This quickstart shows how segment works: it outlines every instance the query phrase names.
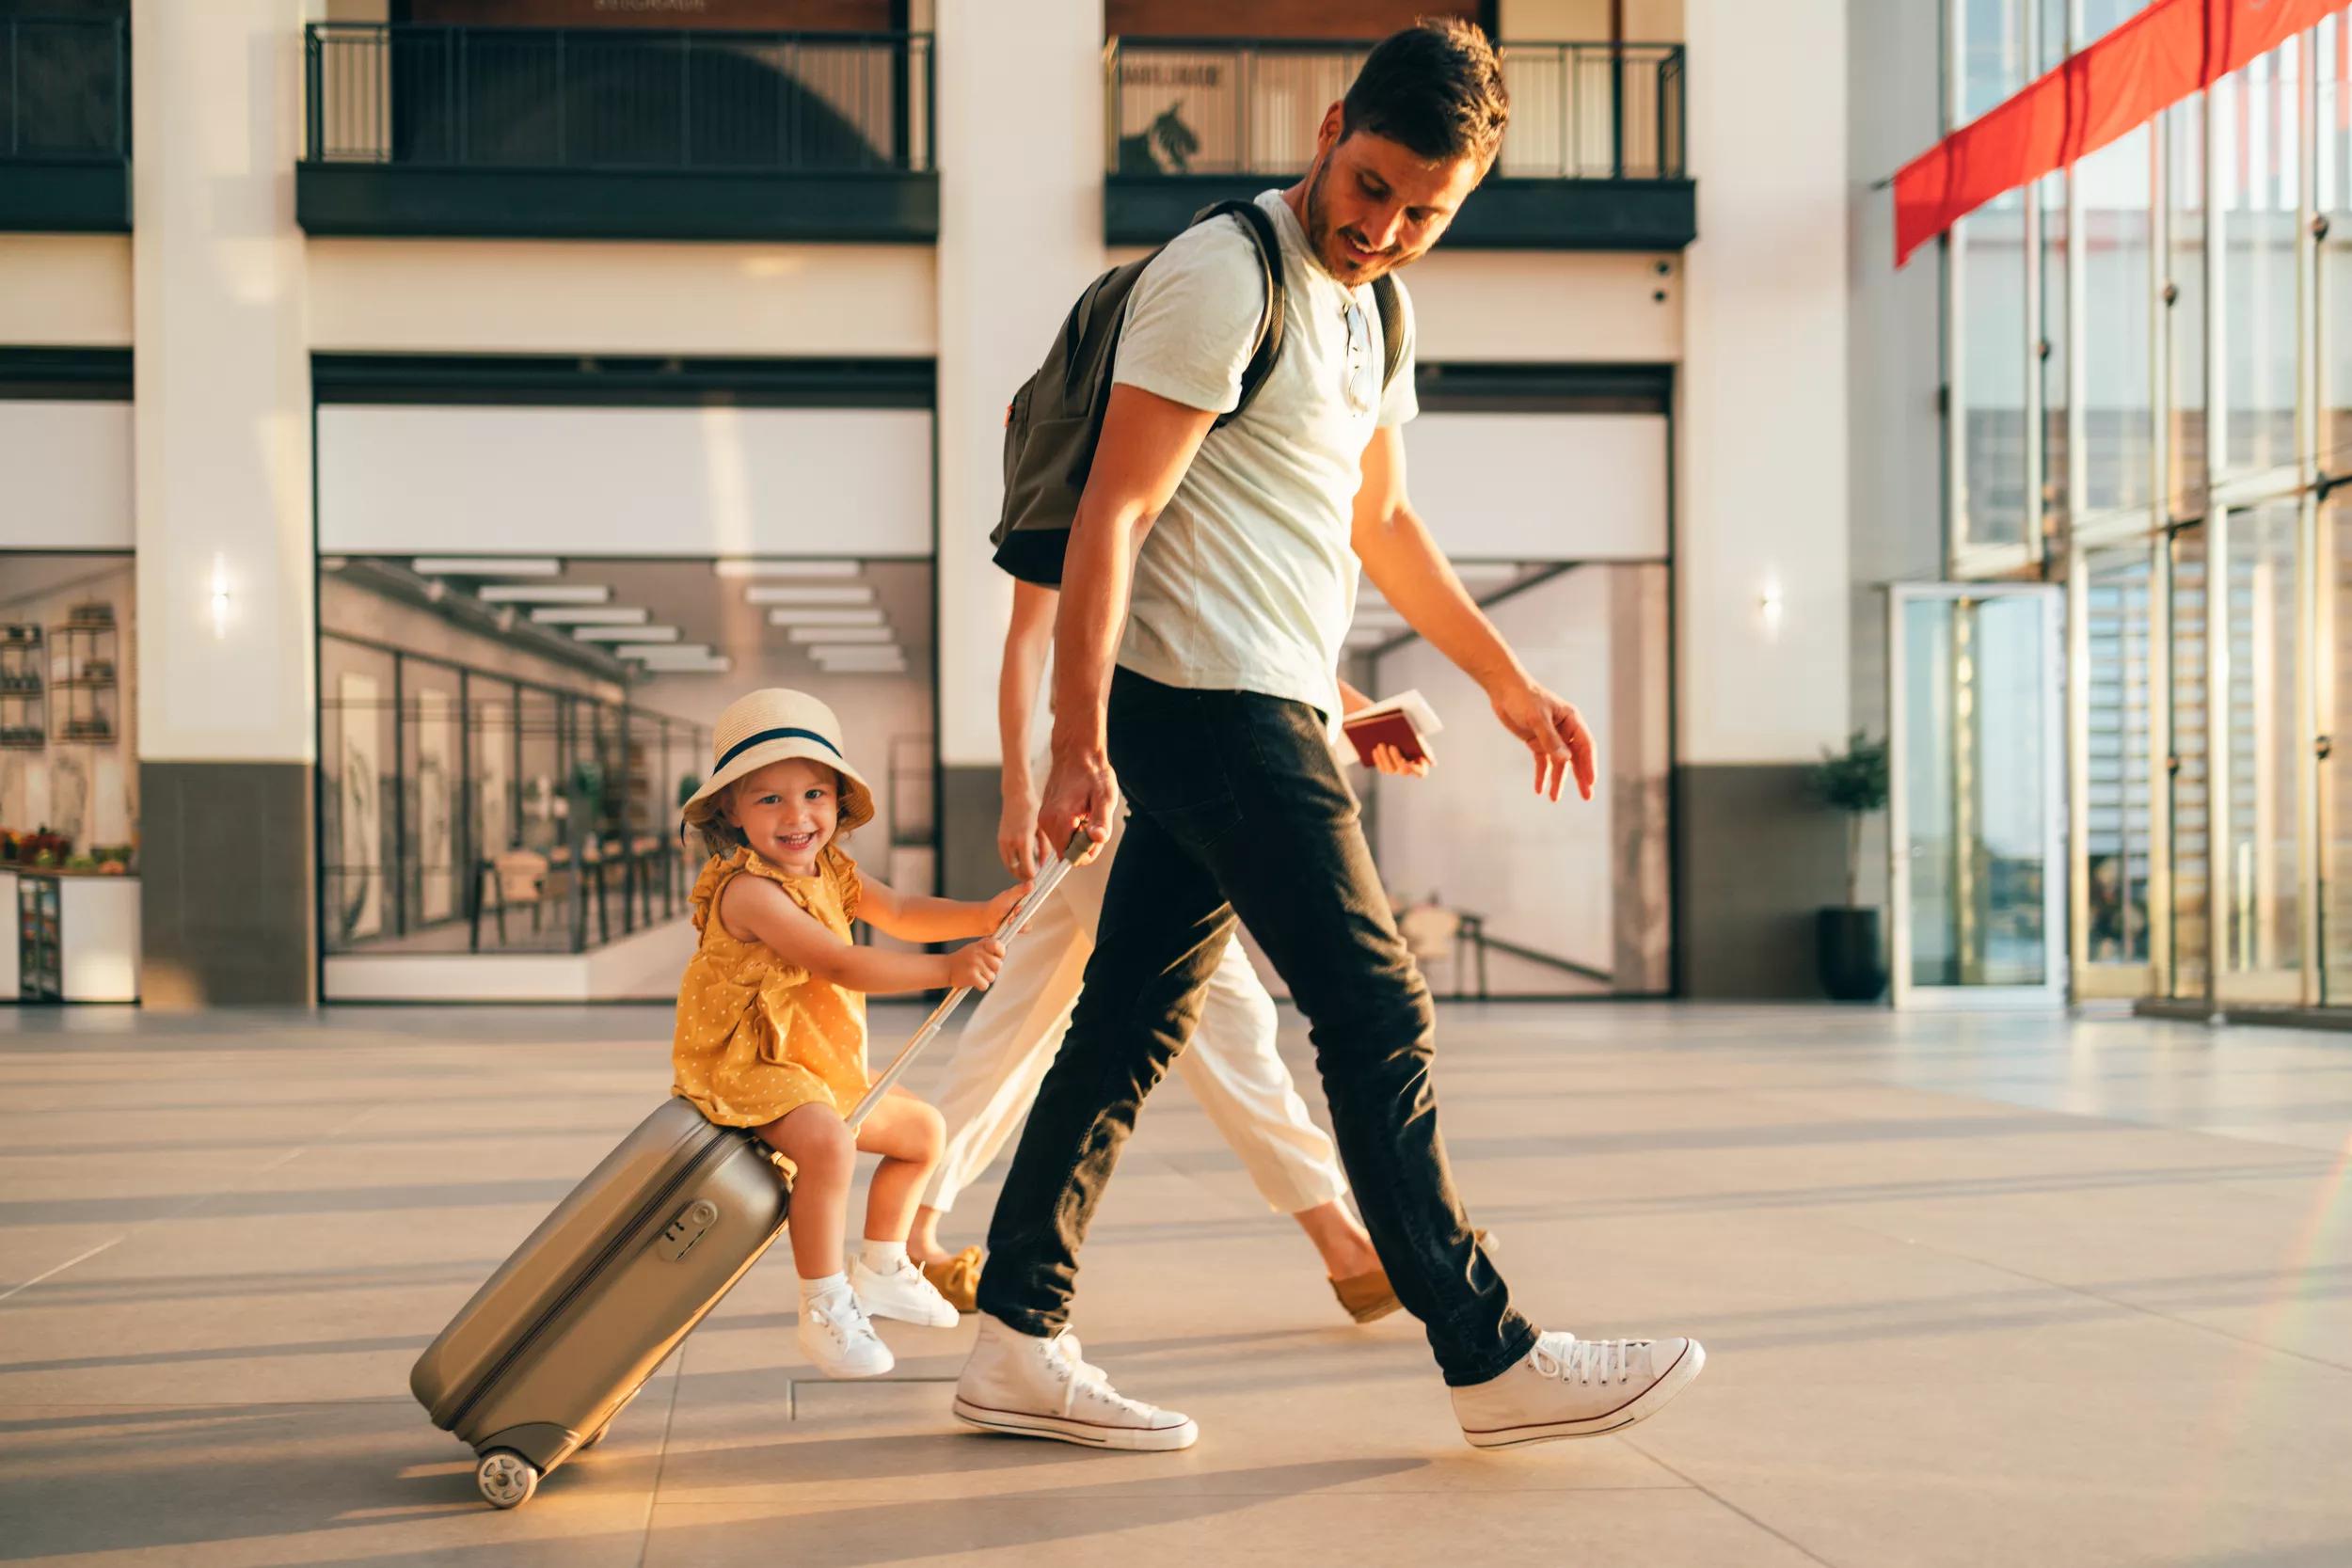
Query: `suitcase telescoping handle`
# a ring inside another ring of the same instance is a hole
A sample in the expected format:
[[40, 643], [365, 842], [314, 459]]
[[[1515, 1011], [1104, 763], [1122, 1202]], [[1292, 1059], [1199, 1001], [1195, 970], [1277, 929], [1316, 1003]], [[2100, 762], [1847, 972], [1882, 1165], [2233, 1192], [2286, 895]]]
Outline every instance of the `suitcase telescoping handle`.
[[[957, 988], [949, 992], [886, 1069], [874, 1081], [845, 1120], [854, 1132], [966, 998], [972, 988]], [[1059, 856], [1042, 872], [993, 934], [996, 941], [1009, 945], [1093, 842], [1083, 821]]]

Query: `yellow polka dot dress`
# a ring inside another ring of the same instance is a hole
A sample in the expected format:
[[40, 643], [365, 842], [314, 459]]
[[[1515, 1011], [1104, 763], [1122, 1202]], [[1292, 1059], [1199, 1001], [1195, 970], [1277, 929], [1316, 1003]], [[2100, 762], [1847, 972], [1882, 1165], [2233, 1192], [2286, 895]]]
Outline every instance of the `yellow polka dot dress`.
[[847, 943], [862, 886], [853, 862], [836, 847], [827, 847], [814, 877], [797, 877], [772, 866], [747, 847], [707, 863], [691, 895], [692, 917], [701, 938], [679, 989], [674, 1045], [675, 1089], [717, 1124], [740, 1127], [763, 1126], [809, 1102], [826, 1103], [846, 1116], [867, 1086], [865, 999], [861, 993], [826, 982], [779, 958], [763, 944], [736, 938], [716, 914], [722, 891], [738, 875], [764, 876]]

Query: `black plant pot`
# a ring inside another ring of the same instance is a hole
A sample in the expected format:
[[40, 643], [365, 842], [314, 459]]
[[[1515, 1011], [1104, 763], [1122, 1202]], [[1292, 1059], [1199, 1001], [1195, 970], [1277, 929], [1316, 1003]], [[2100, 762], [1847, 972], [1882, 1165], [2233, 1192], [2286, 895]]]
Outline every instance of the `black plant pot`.
[[1823, 908], [1817, 912], [1818, 973], [1823, 990], [1834, 1000], [1849, 1002], [1875, 1002], [1883, 993], [1888, 980], [1881, 931], [1881, 911], [1875, 908]]

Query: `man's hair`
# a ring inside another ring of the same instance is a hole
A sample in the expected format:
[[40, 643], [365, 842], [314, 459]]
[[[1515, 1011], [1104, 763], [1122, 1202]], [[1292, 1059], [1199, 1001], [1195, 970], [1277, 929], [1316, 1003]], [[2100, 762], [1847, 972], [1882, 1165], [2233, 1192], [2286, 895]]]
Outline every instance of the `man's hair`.
[[1395, 141], [1430, 162], [1470, 157], [1485, 170], [1499, 150], [1510, 110], [1500, 62], [1486, 35], [1476, 25], [1456, 18], [1431, 17], [1386, 39], [1372, 51], [1343, 99], [1342, 139], [1362, 131]]

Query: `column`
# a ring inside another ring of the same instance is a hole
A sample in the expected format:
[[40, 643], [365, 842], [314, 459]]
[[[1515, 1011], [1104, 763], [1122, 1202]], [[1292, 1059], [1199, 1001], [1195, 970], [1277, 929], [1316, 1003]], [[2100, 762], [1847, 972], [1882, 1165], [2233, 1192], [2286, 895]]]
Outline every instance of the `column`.
[[943, 880], [949, 894], [977, 895], [1002, 884], [993, 845], [999, 806], [995, 684], [1011, 582], [991, 563], [988, 536], [1001, 506], [1003, 415], [1013, 393], [1041, 361], [1054, 332], [1083, 286], [1103, 268], [1104, 103], [1101, 0], [951, 0], [938, 8], [936, 61], [941, 211], [939, 248], [938, 456], [941, 823]]
[[1749, 0], [1689, 0], [1689, 161], [1697, 184], [1699, 238], [1686, 255], [1686, 357], [1677, 410], [1677, 629], [1678, 670], [1676, 823], [1679, 845], [1677, 954], [1682, 990], [1693, 996], [1814, 995], [1813, 910], [1843, 901], [1844, 823], [1810, 801], [1804, 776], [1822, 747], [1841, 742], [1848, 723], [1847, 5], [1836, 0], [1757, 7]]
[[142, 995], [151, 1006], [310, 1002], [316, 992], [313, 786], [316, 728], [310, 394], [305, 338], [304, 249], [293, 211], [293, 167], [300, 153], [303, 0], [134, 0], [134, 437], [138, 596], [138, 726], [144, 896]]

